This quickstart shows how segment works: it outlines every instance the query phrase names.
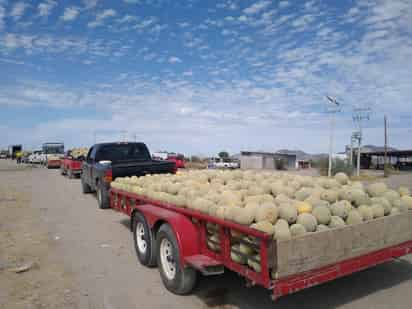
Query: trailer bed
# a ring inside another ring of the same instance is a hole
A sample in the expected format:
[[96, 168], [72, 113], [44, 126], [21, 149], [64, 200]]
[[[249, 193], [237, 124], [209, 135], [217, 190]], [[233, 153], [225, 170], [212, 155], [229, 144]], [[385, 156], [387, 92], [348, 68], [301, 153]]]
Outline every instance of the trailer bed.
[[[143, 213], [149, 210], [148, 218], [149, 226], [155, 230], [157, 221], [167, 221], [167, 214], [174, 216], [181, 216], [189, 219], [194, 227], [196, 244], [186, 244], [182, 245], [197, 247], [193, 250], [185, 250], [191, 254], [182, 253], [183, 258], [182, 263], [195, 268], [205, 274], [217, 274], [222, 272], [223, 267], [231, 270], [246, 278], [250, 285], [260, 285], [272, 291], [273, 299], [316, 285], [336, 279], [391, 260], [412, 253], [412, 211], [405, 213], [386, 217], [359, 224], [322, 232], [312, 233], [286, 241], [276, 241], [269, 235], [239, 224], [219, 219], [197, 211], [168, 204], [121, 190], [112, 188], [110, 192], [110, 203], [112, 208], [131, 216], [137, 211]], [[261, 271], [257, 272], [246, 265], [237, 263], [232, 260], [230, 254], [233, 240], [244, 242], [231, 236], [232, 231], [236, 231], [255, 239], [254, 245], [259, 254]], [[220, 241], [220, 248], [218, 252], [211, 250], [207, 245], [207, 223], [216, 225]]]

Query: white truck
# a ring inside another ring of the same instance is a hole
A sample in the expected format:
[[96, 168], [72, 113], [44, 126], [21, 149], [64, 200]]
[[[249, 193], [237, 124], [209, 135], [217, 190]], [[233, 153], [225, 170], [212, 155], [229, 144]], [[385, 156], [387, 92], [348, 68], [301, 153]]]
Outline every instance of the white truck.
[[210, 158], [208, 164], [208, 168], [215, 169], [235, 169], [240, 168], [240, 165], [238, 161], [234, 159], [228, 158]]

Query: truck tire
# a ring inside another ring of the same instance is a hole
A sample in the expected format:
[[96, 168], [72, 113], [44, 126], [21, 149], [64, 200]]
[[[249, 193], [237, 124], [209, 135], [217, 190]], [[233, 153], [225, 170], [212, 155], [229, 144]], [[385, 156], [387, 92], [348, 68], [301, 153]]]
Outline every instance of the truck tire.
[[74, 177], [73, 172], [70, 168], [67, 173], [69, 178], [69, 179], [73, 179], [73, 175]]
[[166, 288], [171, 292], [178, 295], [185, 295], [191, 292], [196, 284], [197, 274], [196, 270], [190, 267], [182, 267], [181, 264], [179, 248], [175, 235], [169, 224], [163, 224], [160, 228], [156, 236], [157, 242], [156, 241], [157, 263], [162, 281]]
[[132, 223], [132, 227], [136, 254], [140, 263], [145, 266], [150, 267], [156, 266], [156, 246], [155, 237], [153, 232], [148, 225], [146, 220], [142, 214], [138, 212], [133, 216]]
[[81, 181], [82, 191], [84, 194], [87, 194], [92, 192], [91, 187], [84, 181], [83, 177], [81, 177]]
[[98, 205], [100, 209], [106, 209], [110, 208], [110, 204], [108, 191], [100, 185], [98, 183], [97, 186], [96, 193]]

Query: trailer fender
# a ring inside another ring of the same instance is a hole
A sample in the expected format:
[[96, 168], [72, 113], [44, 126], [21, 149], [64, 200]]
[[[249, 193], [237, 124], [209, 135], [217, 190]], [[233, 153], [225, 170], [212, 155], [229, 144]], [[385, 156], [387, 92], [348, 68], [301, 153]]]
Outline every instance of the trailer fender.
[[199, 231], [191, 220], [187, 216], [170, 210], [155, 206], [155, 205], [146, 204], [144, 205], [140, 205], [133, 211], [132, 216], [133, 216], [136, 210], [142, 213], [146, 219], [148, 224], [154, 231], [156, 233], [159, 227], [164, 223], [168, 223], [174, 231], [178, 244], [181, 258], [180, 261], [184, 267], [186, 257], [198, 254], [200, 253], [200, 244], [199, 246], [200, 238]]

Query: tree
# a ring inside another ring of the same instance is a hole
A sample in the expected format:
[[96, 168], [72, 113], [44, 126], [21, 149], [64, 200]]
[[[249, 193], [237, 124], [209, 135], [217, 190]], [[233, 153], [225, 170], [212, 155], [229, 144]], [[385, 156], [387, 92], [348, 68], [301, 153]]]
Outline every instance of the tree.
[[226, 158], [230, 157], [229, 156], [229, 153], [226, 151], [222, 151], [218, 153], [218, 156], [223, 159]]

